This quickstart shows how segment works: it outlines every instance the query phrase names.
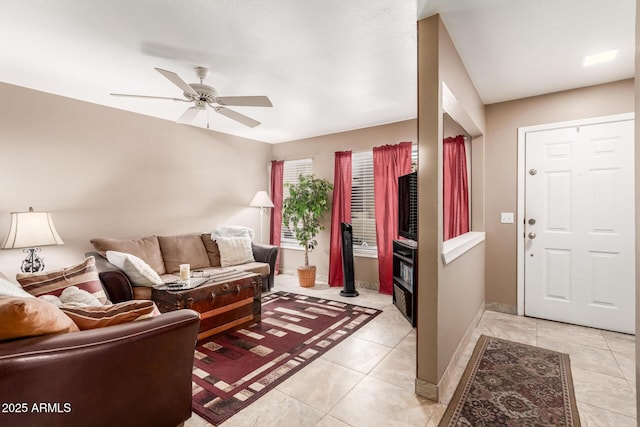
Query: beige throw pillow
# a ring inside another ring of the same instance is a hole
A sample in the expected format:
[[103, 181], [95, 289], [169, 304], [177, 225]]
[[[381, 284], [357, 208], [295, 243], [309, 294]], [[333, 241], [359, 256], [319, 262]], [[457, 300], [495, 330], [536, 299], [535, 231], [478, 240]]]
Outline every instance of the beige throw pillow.
[[15, 284], [4, 278], [0, 277], [0, 296], [9, 296], [29, 298], [36, 298], [27, 292], [19, 285]]
[[190, 264], [190, 270], [211, 267], [205, 246], [199, 234], [184, 234], [186, 235], [166, 236], [158, 236], [160, 246], [167, 274], [168, 273], [178, 273], [180, 264]]
[[106, 252], [110, 250], [134, 255], [141, 259], [150, 266], [154, 271], [160, 275], [165, 274], [166, 272], [157, 236], [149, 236], [138, 239], [130, 239], [94, 238], [90, 240], [95, 249], [102, 255], [106, 257]]
[[216, 240], [220, 253], [221, 266], [224, 267], [248, 263], [251, 262], [255, 262], [253, 255], [251, 244], [251, 239], [247, 236], [242, 237], [217, 237]]
[[107, 251], [106, 256], [109, 262], [117, 267], [125, 273], [133, 285], [140, 286], [146, 286], [150, 287], [162, 284], [162, 281], [159, 275], [146, 263], [141, 259], [131, 254], [114, 251]]

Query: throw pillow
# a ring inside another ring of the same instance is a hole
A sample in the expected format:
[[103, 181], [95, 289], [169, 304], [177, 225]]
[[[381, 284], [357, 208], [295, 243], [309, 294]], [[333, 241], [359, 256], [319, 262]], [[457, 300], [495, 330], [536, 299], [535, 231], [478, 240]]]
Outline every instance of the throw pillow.
[[216, 241], [218, 237], [241, 237], [248, 236], [252, 242], [254, 238], [254, 233], [252, 229], [247, 227], [241, 226], [229, 225], [231, 226], [221, 226], [211, 232], [211, 238]]
[[70, 286], [75, 286], [90, 293], [94, 296], [103, 304], [107, 303], [108, 299], [102, 287], [95, 264], [95, 260], [93, 256], [89, 256], [80, 264], [63, 269], [37, 273], [20, 273], [16, 275], [17, 281], [22, 285], [23, 289], [34, 296], [38, 296], [48, 294], [60, 296], [64, 289]]
[[210, 233], [201, 234], [201, 238], [204, 244], [210, 263], [211, 267], [221, 267], [220, 258], [220, 254], [219, 249], [217, 244], [211, 237]]
[[58, 297], [54, 295], [42, 295], [38, 298], [49, 302], [53, 304], [57, 307], [67, 306], [72, 307], [99, 306], [103, 305], [99, 300], [89, 293], [74, 286], [69, 287], [64, 289], [60, 296]]
[[60, 310], [66, 314], [75, 324], [81, 330], [93, 329], [120, 324], [136, 320], [142, 317], [145, 319], [157, 311], [154, 301], [131, 300], [109, 306], [89, 307], [61, 307]]
[[141, 259], [131, 254], [114, 251], [107, 251], [106, 254], [108, 261], [124, 272], [128, 277], [133, 285], [150, 287], [162, 284], [162, 281], [158, 274], [146, 263]]
[[224, 267], [248, 263], [249, 262], [255, 262], [253, 255], [250, 238], [246, 236], [244, 237], [220, 237], [216, 238], [216, 242], [218, 245], [220, 253], [221, 266]]
[[106, 257], [106, 252], [110, 250], [135, 255], [151, 266], [156, 273], [160, 275], [165, 274], [166, 272], [157, 236], [150, 236], [137, 239], [94, 238], [90, 240], [95, 249], [102, 255]]
[[17, 284], [15, 284], [4, 278], [0, 277], [0, 296], [16, 296], [14, 297], [36, 298], [27, 292]]
[[59, 309], [49, 302], [41, 300], [37, 298], [7, 297], [0, 297], [0, 340], [4, 340], [58, 333], [74, 332], [79, 330], [75, 323]]
[[174, 236], [158, 236], [161, 251], [167, 273], [178, 273], [180, 264], [190, 264], [191, 270], [210, 267], [210, 264], [205, 247], [199, 234], [186, 234]]

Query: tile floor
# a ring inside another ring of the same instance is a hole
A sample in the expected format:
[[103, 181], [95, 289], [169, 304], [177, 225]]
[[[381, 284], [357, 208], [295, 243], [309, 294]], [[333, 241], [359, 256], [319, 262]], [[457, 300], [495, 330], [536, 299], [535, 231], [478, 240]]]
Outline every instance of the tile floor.
[[[340, 298], [338, 289], [319, 284], [310, 289], [300, 288], [294, 276], [276, 275], [275, 289], [329, 298], [380, 309], [384, 312], [353, 335], [248, 407], [223, 423], [222, 427], [253, 426], [306, 427], [437, 426], [451, 396], [444, 396], [444, 403], [434, 403], [414, 394], [415, 362], [415, 331], [392, 304], [391, 297], [361, 288], [358, 298]], [[636, 426], [635, 338], [628, 335], [487, 311], [483, 316], [455, 370], [453, 381], [458, 381], [480, 334], [484, 334], [569, 353], [578, 406], [583, 426]], [[184, 427], [202, 427], [211, 425], [194, 413]]]

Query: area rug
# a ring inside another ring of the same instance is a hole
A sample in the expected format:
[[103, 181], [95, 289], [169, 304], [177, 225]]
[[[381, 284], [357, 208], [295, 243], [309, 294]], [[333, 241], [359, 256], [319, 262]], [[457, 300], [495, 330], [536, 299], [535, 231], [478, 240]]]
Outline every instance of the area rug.
[[482, 335], [480, 337], [453, 397], [439, 425], [442, 426], [581, 426], [575, 398], [568, 355], [549, 350]]
[[193, 374], [193, 411], [216, 426], [250, 404], [333, 347], [378, 315], [379, 310], [329, 300], [283, 292], [277, 292], [262, 297], [262, 321], [242, 329], [227, 332], [202, 342], [196, 347]]

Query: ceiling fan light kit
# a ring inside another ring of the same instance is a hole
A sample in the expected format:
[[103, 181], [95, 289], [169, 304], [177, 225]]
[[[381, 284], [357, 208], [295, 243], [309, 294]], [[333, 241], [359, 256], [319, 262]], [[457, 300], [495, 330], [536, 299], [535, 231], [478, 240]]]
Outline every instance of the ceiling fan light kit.
[[113, 96], [136, 97], [140, 98], [163, 99], [186, 102], [192, 102], [194, 105], [190, 107], [178, 118], [177, 123], [183, 123], [188, 124], [192, 122], [200, 111], [207, 110], [207, 105], [216, 112], [249, 127], [254, 127], [259, 126], [260, 122], [236, 111], [224, 107], [227, 106], [241, 106], [272, 107], [272, 103], [267, 96], [241, 96], [219, 97], [216, 89], [203, 83], [208, 74], [208, 69], [204, 67], [196, 67], [195, 69], [201, 83], [196, 83], [188, 84], [174, 72], [158, 68], [154, 68], [162, 75], [183, 91], [184, 98], [176, 98], [155, 96], [112, 93]]

